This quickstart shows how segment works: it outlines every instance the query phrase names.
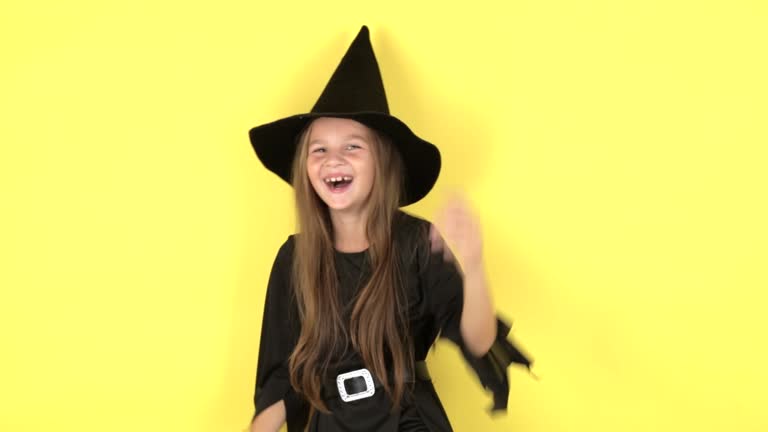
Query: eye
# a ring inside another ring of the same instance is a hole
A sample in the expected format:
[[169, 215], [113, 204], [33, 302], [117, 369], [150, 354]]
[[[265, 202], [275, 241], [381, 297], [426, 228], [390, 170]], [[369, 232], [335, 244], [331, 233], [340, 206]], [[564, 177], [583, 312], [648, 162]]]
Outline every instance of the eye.
[[325, 148], [321, 147], [317, 147], [313, 149], [312, 148], [311, 153], [320, 153], [325, 152]]
[[362, 147], [356, 144], [351, 144], [347, 146], [347, 149], [350, 150], [354, 149], [358, 149], [362, 148]]

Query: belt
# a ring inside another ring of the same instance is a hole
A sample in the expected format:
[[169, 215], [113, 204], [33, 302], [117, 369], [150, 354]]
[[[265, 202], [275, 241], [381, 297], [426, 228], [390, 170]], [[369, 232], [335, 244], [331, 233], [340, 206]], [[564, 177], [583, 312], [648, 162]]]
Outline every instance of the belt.
[[[328, 400], [338, 398], [345, 402], [349, 402], [370, 397], [374, 395], [377, 389], [383, 388], [383, 384], [366, 368], [363, 368], [338, 374], [334, 381], [329, 381], [324, 384], [322, 393], [323, 399]], [[428, 381], [432, 381], [425, 360], [415, 362], [414, 375], [407, 371], [405, 375], [405, 382]]]

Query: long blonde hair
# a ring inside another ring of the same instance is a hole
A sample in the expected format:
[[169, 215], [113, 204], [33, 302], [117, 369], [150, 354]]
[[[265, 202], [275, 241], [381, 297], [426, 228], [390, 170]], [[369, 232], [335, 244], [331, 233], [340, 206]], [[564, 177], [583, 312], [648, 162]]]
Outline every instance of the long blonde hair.
[[[307, 175], [308, 145], [312, 127], [311, 123], [300, 136], [292, 168], [298, 230], [299, 234], [295, 238], [292, 279], [302, 326], [297, 344], [289, 359], [290, 382], [310, 402], [313, 408], [328, 413], [328, 409], [321, 396], [321, 389], [333, 356], [345, 352], [350, 343], [361, 355], [363, 362], [382, 383], [385, 391], [393, 403], [393, 411], [400, 405], [405, 389], [405, 372], [414, 368], [409, 336], [406, 299], [402, 287], [396, 237], [393, 231], [403, 189], [403, 164], [399, 152], [386, 137], [372, 130], [375, 171], [373, 185], [368, 201], [368, 217], [366, 231], [369, 245], [368, 256], [371, 267], [371, 276], [356, 298], [349, 323], [344, 322], [338, 291], [338, 283], [334, 257], [334, 236], [328, 208], [314, 190]], [[387, 357], [391, 361], [394, 382], [390, 382], [387, 370]]]

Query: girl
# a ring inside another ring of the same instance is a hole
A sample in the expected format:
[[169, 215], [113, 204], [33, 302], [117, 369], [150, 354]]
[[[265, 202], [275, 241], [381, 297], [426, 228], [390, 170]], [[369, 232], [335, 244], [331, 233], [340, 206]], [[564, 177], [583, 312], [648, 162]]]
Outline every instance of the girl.
[[[510, 327], [495, 315], [485, 280], [478, 224], [461, 201], [454, 201], [440, 217], [440, 232], [428, 222], [399, 210], [427, 195], [439, 175], [440, 159], [438, 148], [416, 136], [404, 123], [389, 114], [384, 89], [367, 30], [363, 27], [310, 113], [290, 117], [251, 129], [250, 140], [263, 165], [294, 186], [299, 234], [289, 236], [276, 255], [269, 280], [263, 318], [251, 431], [276, 431], [287, 421], [288, 431], [451, 431], [450, 423], [431, 382], [424, 358], [439, 335], [456, 343], [484, 386], [494, 393], [494, 410], [505, 410], [509, 391], [506, 368], [513, 362], [530, 367], [530, 362], [507, 338]], [[459, 265], [439, 232], [457, 250]]]

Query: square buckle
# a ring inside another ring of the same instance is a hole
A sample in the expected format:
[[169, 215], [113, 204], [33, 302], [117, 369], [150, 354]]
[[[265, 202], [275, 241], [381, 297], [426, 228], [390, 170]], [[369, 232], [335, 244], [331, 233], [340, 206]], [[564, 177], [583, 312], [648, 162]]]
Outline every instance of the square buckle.
[[[345, 402], [349, 402], [365, 398], [370, 397], [375, 393], [375, 388], [371, 374], [368, 369], [364, 368], [337, 375], [337, 385], [340, 397]], [[366, 390], [356, 393], [348, 394], [345, 387], [344, 382], [350, 378], [362, 377], [364, 379], [366, 386]]]

